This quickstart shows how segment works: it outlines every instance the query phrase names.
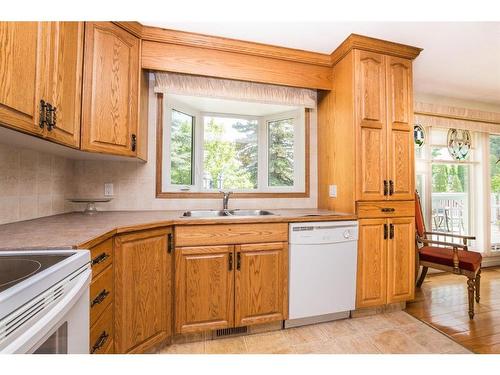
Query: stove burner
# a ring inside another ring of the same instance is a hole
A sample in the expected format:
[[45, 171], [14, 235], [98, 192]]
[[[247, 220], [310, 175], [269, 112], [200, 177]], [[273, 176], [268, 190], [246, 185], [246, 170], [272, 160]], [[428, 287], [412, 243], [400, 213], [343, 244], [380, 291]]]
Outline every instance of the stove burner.
[[0, 293], [3, 291], [8, 289], [30, 277], [47, 269], [59, 262], [69, 257], [72, 254], [43, 254], [39, 253], [17, 254], [15, 255], [2, 253], [0, 250]]
[[13, 259], [3, 259], [0, 263], [0, 289], [4, 289], [10, 285], [8, 284], [15, 284], [28, 277], [36, 273], [40, 269], [42, 265], [39, 261], [35, 260], [20, 258], [15, 258]]

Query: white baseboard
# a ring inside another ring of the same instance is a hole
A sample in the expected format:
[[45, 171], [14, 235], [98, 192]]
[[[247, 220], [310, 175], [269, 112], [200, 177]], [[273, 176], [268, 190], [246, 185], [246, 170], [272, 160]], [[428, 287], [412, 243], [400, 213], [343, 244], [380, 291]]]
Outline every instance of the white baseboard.
[[481, 265], [483, 268], [488, 267], [500, 266], [500, 255], [496, 255], [492, 256], [484, 257], [482, 261]]

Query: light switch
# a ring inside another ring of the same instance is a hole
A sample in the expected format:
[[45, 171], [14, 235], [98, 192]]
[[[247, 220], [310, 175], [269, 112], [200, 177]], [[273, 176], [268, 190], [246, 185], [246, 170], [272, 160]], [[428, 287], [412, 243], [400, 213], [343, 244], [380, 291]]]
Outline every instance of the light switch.
[[336, 196], [337, 198], [337, 185], [329, 185], [329, 197], [335, 198]]
[[105, 183], [104, 186], [104, 196], [113, 196], [113, 184], [111, 183]]

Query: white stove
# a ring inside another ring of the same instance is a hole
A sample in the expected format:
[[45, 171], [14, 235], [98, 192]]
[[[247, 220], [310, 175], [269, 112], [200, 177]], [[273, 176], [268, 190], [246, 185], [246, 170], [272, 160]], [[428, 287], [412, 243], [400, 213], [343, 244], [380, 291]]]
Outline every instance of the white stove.
[[89, 286], [91, 277], [90, 262], [90, 252], [86, 250], [40, 250], [36, 251], [0, 251], [0, 353], [88, 353], [89, 347]]

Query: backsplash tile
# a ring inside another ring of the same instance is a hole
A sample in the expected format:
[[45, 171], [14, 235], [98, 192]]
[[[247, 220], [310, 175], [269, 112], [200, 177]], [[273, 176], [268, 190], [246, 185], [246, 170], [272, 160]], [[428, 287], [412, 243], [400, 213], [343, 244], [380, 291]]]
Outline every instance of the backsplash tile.
[[4, 144], [0, 144], [0, 224], [37, 218], [72, 211], [72, 206], [67, 203], [66, 199], [74, 194], [74, 183], [73, 179], [74, 161], [62, 157], [27, 149]]

